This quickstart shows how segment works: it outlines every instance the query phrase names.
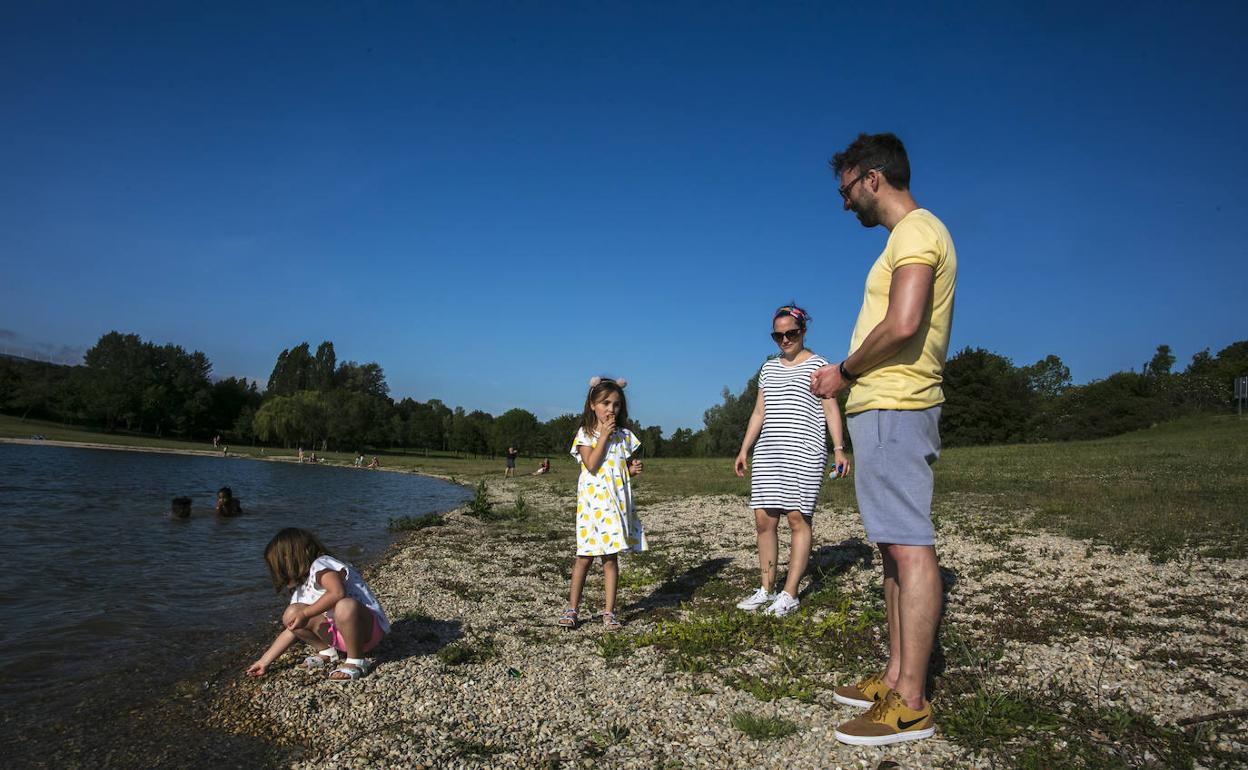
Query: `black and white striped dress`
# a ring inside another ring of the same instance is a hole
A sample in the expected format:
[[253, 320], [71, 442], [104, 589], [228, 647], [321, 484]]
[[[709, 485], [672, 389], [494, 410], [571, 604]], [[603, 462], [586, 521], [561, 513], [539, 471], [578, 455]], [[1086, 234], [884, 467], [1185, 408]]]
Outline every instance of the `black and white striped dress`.
[[751, 473], [751, 508], [778, 508], [787, 511], [799, 511], [805, 516], [812, 516], [825, 472], [828, 452], [826, 419], [820, 399], [810, 392], [810, 373], [829, 362], [819, 355], [812, 355], [800, 363], [787, 367], [779, 357], [766, 361], [760, 370], [759, 386], [764, 398], [764, 420], [760, 435], [753, 449]]

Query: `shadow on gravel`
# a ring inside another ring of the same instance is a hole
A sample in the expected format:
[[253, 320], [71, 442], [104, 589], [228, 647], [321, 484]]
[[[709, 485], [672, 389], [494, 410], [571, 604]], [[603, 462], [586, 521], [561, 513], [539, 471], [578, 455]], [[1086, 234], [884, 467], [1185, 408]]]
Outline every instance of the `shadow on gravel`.
[[454, 620], [450, 621], [440, 620], [421, 615], [408, 615], [392, 622], [390, 634], [386, 636], [378, 647], [375, 656], [378, 663], [392, 662], [410, 657], [435, 654], [439, 650], [459, 640], [463, 635], [461, 621]]
[[854, 536], [834, 545], [825, 545], [820, 547], [811, 554], [806, 573], [811, 579], [806, 588], [798, 593], [800, 599], [824, 589], [829, 581], [855, 567], [866, 569], [872, 568], [876, 550], [860, 538]]
[[678, 575], [668, 579], [658, 586], [646, 597], [625, 607], [626, 612], [650, 610], [665, 607], [675, 607], [693, 598], [694, 594], [712, 578], [733, 561], [729, 558], [722, 557], [708, 560]]

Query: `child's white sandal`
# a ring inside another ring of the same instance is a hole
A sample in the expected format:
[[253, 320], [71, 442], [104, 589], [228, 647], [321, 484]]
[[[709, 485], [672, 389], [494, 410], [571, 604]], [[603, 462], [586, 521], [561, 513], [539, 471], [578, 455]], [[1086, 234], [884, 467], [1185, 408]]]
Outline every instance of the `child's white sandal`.
[[[336, 668], [330, 673], [329, 677], [331, 681], [343, 682], [350, 682], [361, 678], [369, 673], [372, 667], [368, 660], [364, 659], [358, 659], [346, 658], [341, 665]], [[335, 677], [334, 674], [344, 674], [347, 676], [341, 677]]]
[[302, 666], [305, 670], [313, 671], [330, 667], [338, 663], [340, 659], [337, 648], [330, 647], [304, 659]]

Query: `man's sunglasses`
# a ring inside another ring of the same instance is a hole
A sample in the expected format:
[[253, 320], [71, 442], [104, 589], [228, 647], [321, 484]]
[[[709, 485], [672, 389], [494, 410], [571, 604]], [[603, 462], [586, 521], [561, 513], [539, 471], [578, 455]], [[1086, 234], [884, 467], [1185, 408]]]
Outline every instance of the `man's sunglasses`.
[[797, 341], [803, 332], [799, 329], [791, 329], [783, 332], [772, 332], [771, 337], [776, 343], [780, 343], [782, 339], [790, 341]]
[[838, 188], [838, 192], [844, 201], [848, 201], [849, 197], [849, 193], [853, 187], [869, 175], [873, 171], [882, 171], [886, 165], [880, 165], [868, 169], [844, 186]]

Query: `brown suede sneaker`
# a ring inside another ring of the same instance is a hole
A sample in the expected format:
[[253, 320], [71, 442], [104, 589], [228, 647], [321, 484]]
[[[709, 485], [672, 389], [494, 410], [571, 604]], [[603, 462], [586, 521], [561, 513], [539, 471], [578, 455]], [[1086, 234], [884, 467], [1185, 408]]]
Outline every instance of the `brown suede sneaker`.
[[925, 702], [921, 710], [910, 709], [900, 695], [895, 690], [889, 690], [882, 699], [861, 716], [844, 723], [835, 730], [834, 735], [841, 742], [854, 745], [877, 746], [932, 737], [935, 731], [931, 703]]
[[836, 702], [861, 708], [869, 708], [882, 698], [890, 689], [884, 682], [881, 674], [872, 674], [865, 677], [856, 684], [839, 686], [834, 689], [833, 697]]

